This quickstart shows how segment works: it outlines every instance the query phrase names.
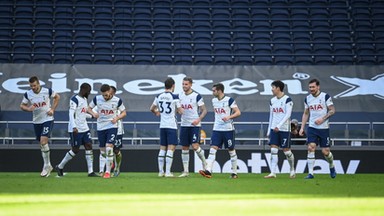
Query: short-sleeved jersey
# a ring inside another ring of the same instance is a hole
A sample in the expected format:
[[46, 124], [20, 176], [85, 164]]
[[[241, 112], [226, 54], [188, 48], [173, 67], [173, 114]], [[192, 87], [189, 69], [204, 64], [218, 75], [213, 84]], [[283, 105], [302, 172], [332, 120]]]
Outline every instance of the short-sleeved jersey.
[[[181, 117], [181, 126], [186, 127], [194, 127], [194, 125], [192, 125], [192, 123], [195, 119], [199, 118], [199, 106], [203, 106], [204, 104], [203, 97], [202, 99], [201, 95], [193, 91], [193, 92], [187, 95], [185, 92], [180, 93], [179, 96], [181, 106], [184, 110], [184, 112], [182, 116]], [[200, 123], [196, 126], [201, 126], [201, 123]]]
[[316, 97], [315, 97], [311, 94], [306, 97], [304, 103], [305, 109], [309, 109], [309, 127], [315, 128], [318, 129], [328, 129], [329, 127], [329, 119], [325, 120], [322, 124], [318, 125], [315, 124], [316, 119], [323, 117], [327, 114], [328, 110], [328, 106], [334, 105], [333, 104], [332, 98], [326, 93], [322, 92]]
[[293, 106], [293, 102], [291, 98], [289, 96], [285, 95], [284, 96], [280, 98], [274, 97], [270, 100], [270, 118], [269, 122], [270, 122], [269, 126], [270, 129], [274, 129], [275, 127], [279, 127], [279, 131], [283, 131], [288, 132], [290, 131], [290, 118], [292, 111]]
[[225, 117], [230, 116], [232, 113], [232, 108], [236, 108], [238, 106], [237, 105], [234, 99], [230, 97], [226, 96], [225, 96], [220, 100], [217, 98], [213, 98], [212, 101], [213, 109], [214, 107], [215, 119], [213, 129], [213, 130], [218, 131], [231, 131], [235, 129], [233, 123], [233, 119], [231, 119], [227, 121], [223, 121], [222, 118]]
[[158, 107], [160, 114], [160, 128], [164, 128], [177, 129], [177, 123], [175, 113], [176, 115], [176, 109], [181, 107], [180, 102], [178, 95], [176, 95], [170, 92], [164, 92], [155, 97], [155, 98], [152, 105], [156, 105]]
[[23, 104], [27, 104], [29, 103], [35, 107], [34, 111], [33, 112], [33, 123], [36, 124], [41, 124], [45, 122], [54, 120], [54, 116], [49, 116], [47, 113], [51, 107], [51, 105], [50, 98], [51, 98], [55, 97], [56, 93], [50, 88], [41, 87], [41, 89], [39, 93], [34, 93], [33, 90], [29, 90], [24, 94], [22, 102]]
[[90, 116], [87, 112], [88, 107], [88, 103], [87, 98], [83, 97], [80, 96], [76, 94], [76, 95], [72, 96], [69, 103], [69, 117], [68, 132], [73, 132], [73, 128], [77, 128], [78, 132], [81, 133], [85, 132], [89, 130], [89, 127], [87, 123], [87, 119], [86, 118]]
[[122, 112], [126, 109], [121, 99], [115, 96], [114, 96], [110, 99], [107, 102], [102, 95], [98, 95], [93, 98], [94, 99], [90, 102], [89, 107], [93, 108], [97, 105], [97, 111], [99, 115], [99, 117], [97, 120], [97, 130], [99, 131], [108, 129], [113, 128], [118, 128], [118, 123], [114, 124], [110, 121], [118, 115], [118, 111]]

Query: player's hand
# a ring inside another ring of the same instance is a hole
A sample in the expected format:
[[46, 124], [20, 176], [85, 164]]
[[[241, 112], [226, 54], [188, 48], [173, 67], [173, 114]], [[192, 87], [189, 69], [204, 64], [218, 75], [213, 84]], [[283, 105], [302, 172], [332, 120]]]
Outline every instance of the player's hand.
[[36, 107], [32, 105], [28, 107], [28, 111], [32, 112], [33, 111], [37, 108]]
[[299, 135], [302, 136], [304, 135], [304, 130], [301, 128], [299, 132]]
[[47, 115], [52, 116], [53, 116], [54, 112], [54, 110], [53, 109], [49, 109], [47, 113]]
[[196, 126], [197, 125], [200, 123], [200, 119], [195, 119], [192, 123], [192, 125]]
[[118, 122], [118, 118], [116, 117], [114, 118], [110, 121], [114, 124], [116, 124]]
[[318, 118], [317, 120], [316, 118], [315, 124], [318, 125], [322, 124], [324, 121], [324, 119], [322, 118]]
[[225, 122], [229, 120], [230, 120], [229, 116], [225, 116], [227, 117], [223, 117], [222, 120]]
[[73, 134], [76, 135], [77, 135], [78, 131], [78, 129], [77, 128], [73, 128]]
[[95, 113], [91, 115], [94, 117], [92, 118], [96, 118], [95, 119], [99, 118], [99, 114], [98, 113]]

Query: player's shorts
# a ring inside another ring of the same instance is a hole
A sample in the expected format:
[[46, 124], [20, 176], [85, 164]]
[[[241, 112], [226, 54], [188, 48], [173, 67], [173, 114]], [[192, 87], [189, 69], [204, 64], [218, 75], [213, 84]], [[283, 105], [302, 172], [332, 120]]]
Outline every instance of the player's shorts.
[[91, 135], [90, 131], [86, 131], [86, 132], [77, 133], [75, 136], [75, 134], [71, 132], [69, 133], [71, 140], [71, 146], [74, 147], [78, 147], [82, 145], [89, 144], [87, 143], [92, 143]]
[[224, 143], [224, 147], [229, 150], [233, 150], [235, 147], [235, 131], [214, 131], [212, 132], [211, 141], [211, 146], [216, 146], [220, 148], [222, 148]]
[[116, 143], [115, 142], [117, 132], [117, 128], [110, 128], [105, 130], [97, 131], [98, 139], [99, 143], [99, 147], [106, 147], [106, 145], [107, 143], [112, 144]]
[[176, 129], [164, 128], [160, 128], [160, 145], [163, 146], [173, 145], [177, 145], [178, 141], [177, 135], [177, 131]]
[[36, 139], [36, 140], [40, 141], [40, 138], [41, 136], [50, 137], [54, 122], [53, 119], [52, 121], [48, 121], [41, 124], [34, 124], [34, 128]]
[[116, 136], [116, 139], [114, 145], [114, 150], [120, 150], [123, 146], [123, 141], [122, 143], [123, 139], [123, 134], [120, 134]]
[[317, 129], [310, 127], [308, 127], [307, 134], [307, 144], [311, 143], [315, 143], [321, 147], [324, 148], [330, 147], [330, 140], [329, 129]]
[[290, 148], [290, 132], [280, 131], [276, 133], [271, 128], [270, 132], [270, 136], [269, 145], [276, 145], [280, 147], [281, 148]]
[[185, 146], [189, 146], [192, 144], [196, 143], [200, 143], [200, 127], [181, 127], [180, 130], [180, 136], [179, 134], [180, 141], [180, 145]]

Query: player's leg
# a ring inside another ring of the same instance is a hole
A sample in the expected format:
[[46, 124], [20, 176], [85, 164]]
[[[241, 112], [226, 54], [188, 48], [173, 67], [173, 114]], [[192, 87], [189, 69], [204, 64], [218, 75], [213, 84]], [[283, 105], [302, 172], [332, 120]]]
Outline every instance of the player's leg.
[[237, 154], [235, 148], [235, 132], [233, 131], [229, 131], [231, 132], [225, 132], [223, 133], [225, 140], [224, 138], [224, 142], [225, 148], [227, 148], [229, 153], [231, 164], [232, 169], [231, 178], [238, 178], [237, 171], [237, 158], [238, 160]]
[[271, 156], [270, 159], [270, 175], [269, 173], [266, 177], [265, 175], [264, 178], [276, 178], [276, 171], [278, 160], [278, 149], [279, 145], [278, 144], [280, 139], [279, 138], [279, 134], [270, 129], [269, 142]]
[[87, 164], [88, 173], [88, 177], [98, 177], [100, 176], [96, 174], [93, 169], [93, 156], [92, 141], [90, 132], [89, 131], [84, 133], [85, 135], [84, 137], [83, 135], [83, 140], [85, 151], [85, 156]]
[[48, 177], [53, 169], [53, 168], [50, 161], [50, 149], [48, 143], [51, 132], [51, 130], [53, 126], [53, 121], [47, 121], [49, 122], [45, 122], [42, 124], [35, 124], [34, 126], [37, 140], [40, 141], [40, 145], [42, 157], [44, 162], [43, 169], [41, 173], [41, 177]]
[[166, 156], [165, 177], [174, 177], [172, 173], [171, 174], [171, 170], [173, 162], [173, 156], [176, 146], [178, 142], [177, 130], [175, 129], [167, 129], [167, 138], [168, 144]]
[[122, 147], [123, 136], [122, 134], [118, 134], [116, 139], [114, 147], [114, 162], [115, 166], [114, 171], [114, 177], [115, 177], [119, 176], [120, 172], [120, 170], [122, 159], [122, 152], [120, 150]]
[[213, 165], [215, 161], [216, 157], [217, 150], [221, 147], [223, 142], [224, 142], [223, 139], [221, 132], [217, 131], [213, 131], [212, 133], [211, 140], [211, 146], [209, 151], [209, 155], [207, 159], [206, 160], [207, 166], [206, 170], [200, 170], [199, 173], [203, 176], [209, 178], [213, 177], [212, 176]]
[[114, 154], [113, 150], [117, 132], [117, 128], [111, 128], [106, 130], [106, 137], [107, 141], [106, 146], [106, 169], [105, 173], [103, 177], [105, 178], [109, 178], [111, 177], [110, 172], [111, 174], [111, 169], [114, 158]]
[[205, 170], [207, 166], [207, 163], [205, 158], [204, 151], [200, 146], [200, 140], [201, 134], [200, 136], [201, 128], [199, 127], [194, 127], [193, 130], [192, 143], [192, 147], [195, 152], [198, 156], [202, 163], [203, 170]]
[[105, 166], [106, 162], [106, 140], [107, 142], [106, 135], [106, 131], [104, 130], [102, 131], [97, 131], [97, 133], [99, 144], [99, 148], [100, 152], [99, 157], [99, 175], [102, 176], [104, 175]]
[[190, 158], [189, 153], [189, 147], [192, 140], [192, 133], [191, 127], [182, 127], [181, 126], [179, 135], [181, 148], [181, 156], [183, 167], [183, 171], [181, 175], [178, 177], [187, 177], [189, 174], [189, 162]]
[[165, 159], [167, 148], [167, 142], [166, 129], [161, 128], [160, 131], [160, 148], [158, 156], [158, 164], [159, 172], [158, 176], [160, 177], [164, 177], [165, 173], [164, 168], [165, 163]]
[[62, 160], [59, 164], [55, 166], [56, 171], [58, 176], [63, 176], [63, 170], [65, 166], [79, 151], [79, 146], [81, 142], [81, 134], [79, 134], [69, 133], [71, 141], [71, 144], [72, 148], [67, 152]]
[[334, 161], [333, 155], [331, 151], [330, 150], [330, 142], [329, 129], [323, 129], [321, 130], [320, 131], [320, 147], [322, 148], [322, 152], [327, 162], [329, 163], [330, 173], [331, 178], [335, 178], [336, 177], [336, 173], [333, 161]]
[[291, 143], [290, 136], [290, 132], [279, 132], [281, 137], [280, 144], [280, 148], [282, 148], [288, 162], [290, 166], [290, 178], [296, 178], [295, 169], [294, 159], [295, 161], [294, 155], [291, 150]]
[[307, 157], [308, 175], [304, 178], [309, 179], [315, 178], [314, 177], [314, 170], [315, 158], [315, 154], [316, 146], [318, 141], [318, 137], [316, 129], [309, 127], [307, 133], [308, 131], [307, 142]]

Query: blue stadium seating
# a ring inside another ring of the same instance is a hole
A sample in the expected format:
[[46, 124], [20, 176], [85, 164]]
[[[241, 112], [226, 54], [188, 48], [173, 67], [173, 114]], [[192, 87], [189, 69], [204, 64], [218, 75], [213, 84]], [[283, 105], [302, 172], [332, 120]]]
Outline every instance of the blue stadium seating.
[[321, 65], [346, 64], [360, 64], [375, 65], [383, 63], [384, 26], [384, 2], [380, 0], [262, 0], [255, 1], [243, 0], [197, 0], [193, 1], [183, 0], [168, 1], [162, 0], [147, 1], [99, 0], [82, 0], [28, 1], [5, 1], [0, 9], [0, 62], [20, 63], [25, 62], [34, 63], [109, 64], [203, 64], [227, 64], [266, 65], [317, 64]]

